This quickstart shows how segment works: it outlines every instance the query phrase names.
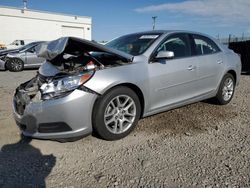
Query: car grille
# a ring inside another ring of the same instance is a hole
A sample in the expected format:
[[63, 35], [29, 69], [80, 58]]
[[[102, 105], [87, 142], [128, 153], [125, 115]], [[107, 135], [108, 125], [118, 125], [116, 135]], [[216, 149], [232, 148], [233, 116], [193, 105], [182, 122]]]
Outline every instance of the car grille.
[[67, 124], [63, 122], [54, 122], [52, 123], [43, 123], [39, 124], [38, 132], [43, 133], [52, 133], [63, 132], [72, 131], [71, 127]]

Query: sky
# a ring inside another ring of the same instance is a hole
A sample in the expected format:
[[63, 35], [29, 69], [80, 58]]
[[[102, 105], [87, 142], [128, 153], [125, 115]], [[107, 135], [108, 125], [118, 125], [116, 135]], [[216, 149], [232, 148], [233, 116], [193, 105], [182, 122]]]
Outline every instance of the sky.
[[[188, 30], [202, 32], [218, 38], [218, 36], [221, 38], [228, 37], [230, 33], [235, 36], [241, 37], [242, 35], [250, 37], [250, 0], [28, 0], [28, 8], [33, 9], [40, 10], [92, 17], [92, 39], [99, 41], [112, 39], [121, 35], [141, 31], [152, 30], [152, 16], [157, 16], [156, 23], [156, 29], [171, 29]], [[0, 5], [18, 7], [22, 7], [22, 0], [0, 0]]]

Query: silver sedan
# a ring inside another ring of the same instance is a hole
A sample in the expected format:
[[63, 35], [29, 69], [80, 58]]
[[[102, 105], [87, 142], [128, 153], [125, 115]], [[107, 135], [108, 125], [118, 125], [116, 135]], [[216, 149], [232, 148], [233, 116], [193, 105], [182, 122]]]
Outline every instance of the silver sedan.
[[213, 99], [219, 104], [224, 105], [230, 102], [234, 94], [235, 88], [239, 82], [241, 69], [241, 62], [239, 56], [219, 43], [215, 39], [203, 34], [184, 31], [152, 31], [132, 34], [114, 39], [104, 46], [99, 44], [84, 40], [66, 37], [45, 44], [36, 49], [39, 56], [47, 60], [40, 68], [36, 77], [20, 85], [16, 90], [13, 101], [14, 116], [17, 123], [24, 135], [42, 139], [55, 139], [60, 140], [84, 136], [94, 132], [104, 139], [109, 140], [121, 139], [130, 133], [136, 125], [139, 119], [161, 112], [206, 99]]
[[[35, 47], [41, 44], [42, 42], [43, 41], [39, 41], [37, 42], [33, 42], [26, 45], [18, 49], [10, 50], [4, 50], [0, 52], [0, 65], [0, 70], [7, 70], [15, 72], [21, 71], [26, 68], [39, 68], [40, 66], [45, 60], [44, 58], [36, 56]], [[3, 52], [7, 51], [6, 52], [6, 53]], [[1, 54], [5, 54], [3, 55], [1, 55]]]

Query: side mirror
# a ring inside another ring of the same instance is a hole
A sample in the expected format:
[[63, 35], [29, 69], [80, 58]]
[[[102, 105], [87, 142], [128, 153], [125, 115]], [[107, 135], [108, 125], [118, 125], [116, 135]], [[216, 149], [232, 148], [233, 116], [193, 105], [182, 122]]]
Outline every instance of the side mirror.
[[174, 57], [174, 52], [170, 51], [159, 51], [156, 56], [155, 58], [158, 59], [173, 59]]

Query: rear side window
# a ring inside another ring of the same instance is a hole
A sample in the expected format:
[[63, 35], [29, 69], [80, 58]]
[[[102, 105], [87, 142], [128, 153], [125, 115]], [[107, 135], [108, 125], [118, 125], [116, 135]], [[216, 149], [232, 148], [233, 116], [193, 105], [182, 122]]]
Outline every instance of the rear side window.
[[190, 48], [188, 36], [185, 34], [176, 34], [169, 37], [158, 47], [157, 52], [162, 51], [170, 51], [174, 52], [174, 56], [175, 58], [179, 58], [191, 56], [191, 50]]
[[216, 53], [220, 51], [219, 47], [210, 39], [206, 37], [197, 35], [193, 35], [195, 46], [196, 54], [199, 55], [206, 55]]

